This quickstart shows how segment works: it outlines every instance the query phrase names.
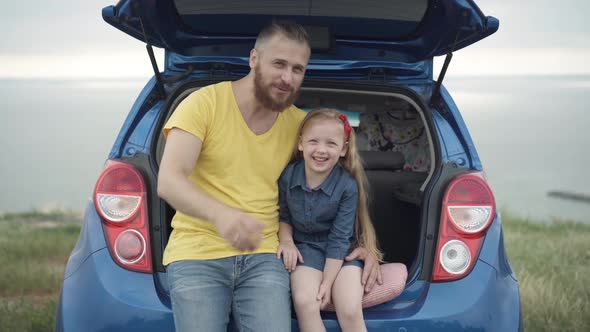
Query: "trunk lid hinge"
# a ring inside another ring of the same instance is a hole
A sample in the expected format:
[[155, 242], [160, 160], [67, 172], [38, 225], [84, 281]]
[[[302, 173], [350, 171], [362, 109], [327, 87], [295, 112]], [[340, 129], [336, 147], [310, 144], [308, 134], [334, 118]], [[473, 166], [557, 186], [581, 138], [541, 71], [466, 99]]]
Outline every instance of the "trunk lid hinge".
[[457, 31], [456, 37], [450, 50], [446, 55], [444, 63], [440, 73], [433, 89], [430, 101], [430, 105], [435, 105], [440, 99], [440, 89], [450, 63], [453, 56], [453, 52], [456, 46], [460, 31]]
[[[166, 99], [166, 94], [163, 81], [156, 61], [152, 45], [149, 43], [148, 38], [146, 33], [141, 15], [138, 15], [139, 20], [142, 31], [145, 41], [146, 45], [146, 49], [153, 69], [156, 81], [156, 88], [162, 100]], [[135, 9], [139, 12], [141, 10], [138, 8]]]
[[377, 81], [382, 82], [386, 81], [387, 75], [384, 69], [382, 68], [370, 68], [367, 77], [369, 81]]
[[445, 60], [442, 68], [434, 87], [433, 90], [431, 98], [431, 105], [433, 105], [440, 100], [440, 89], [446, 73], [450, 63], [453, 56], [453, 52], [450, 52], [445, 56]]
[[232, 72], [229, 65], [224, 63], [212, 63], [208, 69], [209, 73], [208, 72], [209, 77], [221, 77], [226, 78], [230, 76]]

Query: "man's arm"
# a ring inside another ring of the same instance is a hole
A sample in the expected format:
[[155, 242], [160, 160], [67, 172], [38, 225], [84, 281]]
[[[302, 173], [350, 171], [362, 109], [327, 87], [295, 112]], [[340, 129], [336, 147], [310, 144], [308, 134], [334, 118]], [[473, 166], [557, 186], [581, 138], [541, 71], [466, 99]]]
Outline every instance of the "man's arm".
[[364, 261], [364, 265], [362, 275], [361, 282], [365, 287], [365, 292], [370, 292], [374, 286], [376, 281], [378, 284], [382, 284], [382, 276], [380, 268], [379, 260], [373, 255], [371, 255], [367, 249], [363, 247], [357, 247], [344, 259], [347, 261], [351, 261], [357, 259]]
[[188, 215], [214, 223], [222, 237], [236, 249], [243, 251], [257, 249], [262, 239], [262, 224], [252, 217], [243, 212], [228, 206], [209, 196], [194, 185], [189, 179], [198, 160], [202, 146], [202, 141], [195, 136], [183, 130], [173, 127], [168, 134], [158, 176], [158, 195], [178, 211]]

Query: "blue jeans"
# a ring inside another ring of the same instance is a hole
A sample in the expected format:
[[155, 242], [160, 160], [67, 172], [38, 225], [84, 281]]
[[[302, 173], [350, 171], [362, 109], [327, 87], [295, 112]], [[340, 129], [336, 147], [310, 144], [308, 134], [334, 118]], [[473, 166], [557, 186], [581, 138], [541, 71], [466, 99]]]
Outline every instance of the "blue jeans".
[[289, 275], [281, 260], [277, 259], [275, 254], [251, 254], [211, 260], [190, 260], [173, 262], [167, 266], [167, 273], [176, 331], [197, 331], [226, 332], [231, 312], [234, 322], [239, 331], [267, 331], [278, 332], [291, 330], [291, 309]]

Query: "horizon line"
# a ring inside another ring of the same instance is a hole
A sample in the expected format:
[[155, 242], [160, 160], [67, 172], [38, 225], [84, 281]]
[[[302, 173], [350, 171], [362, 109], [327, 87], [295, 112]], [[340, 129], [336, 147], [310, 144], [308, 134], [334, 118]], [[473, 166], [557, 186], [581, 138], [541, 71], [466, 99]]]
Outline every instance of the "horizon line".
[[[2, 76], [0, 73], [0, 81], [40, 81], [44, 80], [49, 81], [86, 81], [90, 80], [105, 81], [125, 80], [130, 81], [144, 80], [148, 81], [154, 77], [154, 75], [148, 76], [137, 76], [133, 75], [127, 76], [94, 76], [90, 75], [86, 76]], [[548, 72], [546, 73], [539, 72], [535, 73], [518, 73], [514, 74], [504, 73], [482, 73], [464, 74], [466, 73], [451, 74], [447, 73], [445, 80], [457, 78], [532, 78], [555, 78], [559, 77], [576, 78], [590, 78], [590, 73], [556, 73]], [[432, 80], [436, 80], [436, 75]]]

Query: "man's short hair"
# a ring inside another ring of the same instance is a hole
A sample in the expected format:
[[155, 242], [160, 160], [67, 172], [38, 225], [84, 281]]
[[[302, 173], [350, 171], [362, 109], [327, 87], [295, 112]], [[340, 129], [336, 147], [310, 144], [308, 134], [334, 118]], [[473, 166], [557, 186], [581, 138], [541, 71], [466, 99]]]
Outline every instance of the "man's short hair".
[[280, 34], [288, 38], [288, 39], [302, 43], [310, 47], [309, 37], [306, 30], [300, 25], [292, 21], [281, 21], [273, 20], [270, 24], [263, 28], [258, 34], [254, 48], [258, 50], [263, 43], [272, 37], [276, 35]]

